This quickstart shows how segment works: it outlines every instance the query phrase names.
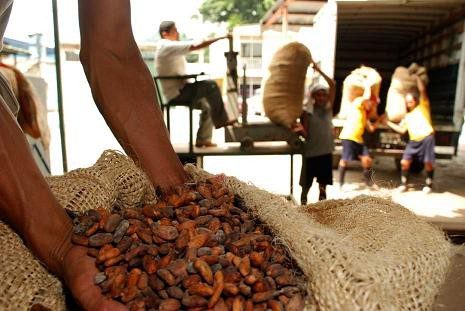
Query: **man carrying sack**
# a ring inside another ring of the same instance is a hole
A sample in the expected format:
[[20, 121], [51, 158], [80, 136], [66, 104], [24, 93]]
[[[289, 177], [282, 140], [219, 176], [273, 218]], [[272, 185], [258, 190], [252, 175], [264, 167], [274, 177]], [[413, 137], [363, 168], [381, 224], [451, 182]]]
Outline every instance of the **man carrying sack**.
[[418, 76], [416, 76], [417, 88], [408, 92], [405, 96], [405, 102], [407, 113], [399, 124], [387, 120], [386, 124], [396, 131], [402, 134], [409, 133], [409, 140], [404, 151], [401, 162], [401, 184], [397, 190], [403, 192], [407, 190], [407, 183], [411, 164], [414, 159], [424, 163], [426, 174], [425, 185], [422, 192], [428, 193], [432, 192], [434, 170], [435, 154], [434, 148], [435, 148], [434, 130], [432, 125], [429, 100], [424, 83]]
[[369, 114], [379, 102], [379, 97], [372, 96], [371, 87], [371, 83], [367, 80], [365, 84], [363, 95], [354, 99], [348, 107], [348, 113], [342, 130], [339, 137], [342, 141], [343, 150], [341, 159], [339, 163], [339, 183], [341, 190], [344, 184], [348, 161], [360, 160], [363, 168], [363, 175], [365, 182], [368, 187], [378, 188], [373, 180], [372, 161], [367, 147], [364, 143], [363, 135], [365, 131], [374, 132], [378, 125], [378, 120], [372, 123], [369, 119]]

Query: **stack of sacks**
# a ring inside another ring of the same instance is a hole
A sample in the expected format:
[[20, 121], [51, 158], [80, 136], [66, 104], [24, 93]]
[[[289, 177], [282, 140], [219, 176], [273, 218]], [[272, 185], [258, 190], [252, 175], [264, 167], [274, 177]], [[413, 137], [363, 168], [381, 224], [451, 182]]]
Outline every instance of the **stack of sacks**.
[[[346, 118], [352, 102], [358, 97], [364, 96], [365, 87], [367, 84], [371, 86], [371, 92], [372, 98], [379, 98], [380, 90], [382, 79], [378, 72], [374, 69], [370, 67], [362, 66], [354, 70], [351, 73], [344, 81], [343, 88], [343, 94], [341, 102], [341, 108], [338, 117], [344, 119]], [[370, 113], [370, 116], [376, 117], [376, 108], [375, 105]]]
[[412, 63], [409, 68], [401, 67], [397, 67], [393, 74], [387, 98], [386, 111], [389, 121], [398, 122], [403, 119], [406, 113], [405, 98], [406, 93], [417, 88], [416, 76], [420, 77], [420, 78], [426, 86], [429, 81], [426, 68], [414, 63]]

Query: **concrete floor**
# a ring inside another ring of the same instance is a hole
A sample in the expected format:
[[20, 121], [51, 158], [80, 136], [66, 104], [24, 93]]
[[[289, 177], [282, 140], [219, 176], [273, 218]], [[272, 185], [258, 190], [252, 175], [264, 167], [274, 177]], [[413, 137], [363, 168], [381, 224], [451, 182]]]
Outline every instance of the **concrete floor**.
[[[461, 231], [465, 232], [465, 146], [462, 146], [457, 157], [451, 160], [438, 160], [436, 164], [434, 183], [434, 192], [429, 194], [424, 194], [422, 191], [425, 176], [423, 172], [418, 174], [411, 174], [409, 181], [409, 191], [400, 194], [396, 189], [399, 184], [399, 173], [396, 168], [392, 158], [382, 157], [376, 158], [374, 163], [375, 173], [375, 180], [380, 189], [376, 191], [364, 187], [361, 174], [361, 168], [357, 164], [348, 172], [346, 184], [341, 192], [337, 184], [328, 191], [331, 198], [349, 198], [362, 194], [366, 194], [390, 198], [394, 201], [404, 206], [423, 218], [444, 229], [452, 232]], [[338, 180], [338, 173], [334, 171], [334, 180]]]

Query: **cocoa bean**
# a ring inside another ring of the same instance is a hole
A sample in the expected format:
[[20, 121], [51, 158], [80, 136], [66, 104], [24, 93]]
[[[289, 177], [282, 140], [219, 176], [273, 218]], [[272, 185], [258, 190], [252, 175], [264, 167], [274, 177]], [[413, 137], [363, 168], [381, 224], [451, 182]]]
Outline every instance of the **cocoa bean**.
[[181, 259], [179, 259], [170, 263], [167, 267], [168, 270], [176, 277], [183, 277], [187, 276], [188, 272], [187, 271], [187, 267], [188, 265], [186, 261]]
[[201, 282], [201, 278], [200, 276], [196, 274], [193, 274], [186, 277], [182, 280], [182, 284], [184, 288], [188, 289], [189, 288], [193, 285]]
[[202, 283], [198, 283], [191, 286], [190, 286], [188, 290], [190, 295], [196, 295], [204, 297], [209, 297], [213, 295], [214, 291], [212, 287], [206, 284]]
[[213, 284], [213, 273], [209, 265], [204, 261], [200, 259], [198, 259], [194, 261], [194, 266], [204, 280], [209, 284]]
[[224, 284], [223, 293], [224, 293], [229, 296], [234, 296], [238, 295], [239, 291], [239, 289], [235, 284], [226, 282]]
[[156, 274], [154, 274], [149, 276], [149, 285], [153, 290], [157, 292], [161, 290], [165, 287], [164, 283], [158, 278]]
[[157, 236], [167, 241], [171, 241], [177, 239], [179, 235], [179, 234], [177, 230], [174, 226], [163, 225], [159, 225], [161, 226], [156, 226], [152, 228], [153, 233]]
[[181, 306], [181, 304], [178, 300], [170, 298], [162, 300], [159, 306], [159, 311], [175, 311], [180, 310]]
[[248, 256], [245, 256], [241, 261], [239, 265], [239, 272], [244, 276], [250, 275], [249, 274], [251, 270], [250, 261], [250, 260]]
[[200, 296], [189, 296], [185, 295], [182, 299], [182, 305], [183, 305], [189, 308], [194, 307], [203, 307], [208, 305], [208, 301], [204, 298]]
[[85, 236], [89, 237], [90, 236], [94, 234], [98, 229], [99, 228], [99, 224], [98, 223], [94, 223], [90, 228], [89, 227], [85, 233]]
[[182, 289], [176, 286], [171, 286], [166, 290], [169, 296], [176, 299], [181, 300], [184, 295], [184, 293]]
[[121, 301], [125, 303], [126, 303], [134, 299], [138, 296], [139, 292], [139, 291], [136, 286], [131, 286], [133, 287], [128, 287], [122, 290], [121, 295]]
[[154, 274], [158, 269], [158, 263], [153, 256], [147, 255], [145, 255], [142, 259], [142, 265], [146, 273], [147, 272], [150, 276], [150, 274]]
[[120, 255], [109, 259], [104, 262], [104, 266], [107, 267], [112, 266], [118, 263], [123, 260], [124, 260], [124, 256], [122, 255]]
[[271, 276], [269, 277], [275, 278], [285, 272], [283, 271], [285, 270], [281, 264], [270, 264], [266, 269], [266, 275]]
[[104, 224], [103, 228], [105, 232], [110, 233], [114, 232], [117, 227], [121, 221], [122, 219], [120, 215], [118, 214], [111, 214], [106, 220]]
[[267, 301], [273, 298], [275, 293], [274, 289], [269, 291], [263, 292], [259, 292], [252, 295], [252, 301], [255, 303], [259, 303]]
[[176, 249], [181, 250], [185, 248], [188, 245], [189, 239], [188, 231], [186, 230], [182, 230], [177, 239], [175, 243], [175, 245]]
[[138, 281], [137, 286], [140, 290], [144, 290], [144, 289], [148, 288], [148, 280], [149, 278], [147, 273], [143, 271], [142, 272]]
[[148, 244], [151, 244], [152, 242], [152, 233], [150, 229], [146, 228], [142, 229], [140, 229], [136, 232], [139, 239]]
[[238, 285], [238, 288], [240, 292], [242, 295], [247, 297], [251, 295], [252, 292], [250, 286], [247, 285], [243, 283], [242, 283]]
[[98, 285], [99, 284], [100, 284], [106, 280], [107, 278], [107, 277], [104, 272], [100, 272], [96, 274], [94, 278], [94, 284]]
[[113, 242], [118, 244], [126, 233], [130, 225], [128, 220], [123, 219], [125, 220], [120, 221], [114, 232], [113, 238]]
[[159, 269], [157, 272], [157, 274], [166, 284], [170, 286], [174, 286], [176, 284], [176, 280], [172, 273], [167, 269]]

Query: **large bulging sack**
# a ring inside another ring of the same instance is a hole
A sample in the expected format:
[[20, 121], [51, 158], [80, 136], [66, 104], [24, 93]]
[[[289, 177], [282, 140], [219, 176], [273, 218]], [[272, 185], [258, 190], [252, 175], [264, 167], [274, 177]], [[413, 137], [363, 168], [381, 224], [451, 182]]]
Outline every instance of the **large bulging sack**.
[[366, 83], [368, 82], [371, 87], [371, 94], [375, 97], [379, 97], [382, 79], [378, 72], [374, 69], [370, 67], [362, 66], [352, 71], [350, 75], [345, 78], [343, 85], [343, 93], [341, 103], [341, 108], [338, 116], [341, 118], [346, 118], [351, 104], [356, 97], [361, 97], [364, 93]]
[[408, 68], [400, 66], [396, 68], [392, 76], [391, 83], [388, 93], [386, 107], [386, 112], [389, 120], [395, 122], [402, 120], [407, 112], [404, 99], [407, 92], [417, 89], [417, 85], [415, 75], [419, 76], [425, 85], [427, 85], [429, 81], [426, 68], [413, 63]]
[[268, 77], [264, 83], [263, 102], [265, 114], [274, 123], [291, 128], [302, 112], [302, 106], [304, 94], [304, 86], [307, 69], [312, 60], [310, 51], [307, 47], [300, 43], [296, 42], [292, 42], [279, 49], [273, 56], [269, 69]]

